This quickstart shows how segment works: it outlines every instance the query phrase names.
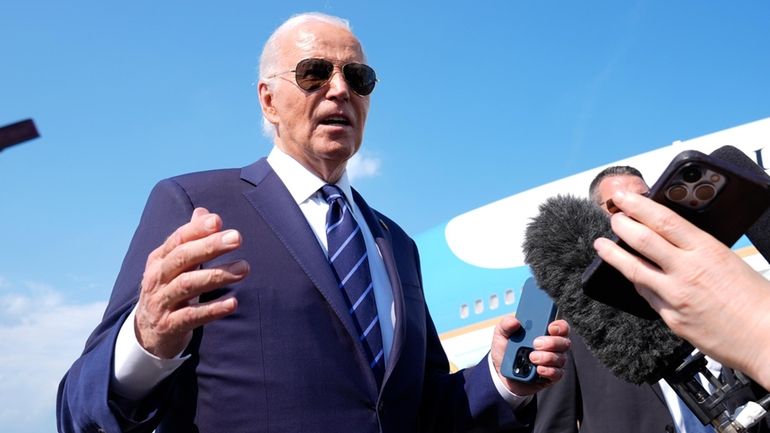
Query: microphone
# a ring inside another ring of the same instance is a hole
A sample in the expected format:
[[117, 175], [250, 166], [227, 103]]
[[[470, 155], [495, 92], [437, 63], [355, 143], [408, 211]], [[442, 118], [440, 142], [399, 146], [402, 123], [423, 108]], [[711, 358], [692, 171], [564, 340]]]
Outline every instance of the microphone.
[[530, 267], [540, 287], [554, 300], [563, 316], [584, 339], [588, 347], [600, 361], [618, 377], [634, 384], [657, 382], [667, 370], [679, 364], [694, 349], [691, 345], [674, 334], [659, 320], [643, 319], [599, 302], [585, 295], [582, 290], [581, 275], [596, 256], [593, 244], [595, 238], [612, 236], [609, 220], [602, 210], [587, 199], [561, 195], [547, 199], [539, 208], [540, 212], [526, 228], [524, 245], [525, 261]]
[[[765, 170], [756, 163], [743, 152], [736, 148], [728, 145], [718, 148], [710, 155], [727, 162], [742, 169], [737, 170], [761, 178], [770, 184], [770, 177], [766, 174]], [[747, 237], [765, 259], [770, 263], [770, 207], [756, 221], [746, 232]]]
[[[583, 293], [581, 275], [596, 256], [592, 241], [601, 236], [606, 237], [612, 235], [609, 219], [600, 208], [587, 199], [560, 195], [547, 199], [539, 208], [539, 214], [527, 225], [523, 247], [525, 258], [539, 286], [555, 301], [561, 315], [570, 323], [576, 333], [582, 336], [591, 352], [617, 377], [634, 384], [653, 383], [665, 379], [703, 424], [711, 424], [720, 432], [740, 431], [745, 424], [736, 426], [735, 414], [731, 414], [725, 402], [726, 398], [749, 385], [745, 378], [731, 385], [720, 382], [706, 367], [706, 361], [701, 353], [693, 354], [693, 346], [670, 331], [661, 319], [651, 320], [641, 318], [596, 301]], [[716, 391], [710, 394], [697, 378], [702, 373]]]

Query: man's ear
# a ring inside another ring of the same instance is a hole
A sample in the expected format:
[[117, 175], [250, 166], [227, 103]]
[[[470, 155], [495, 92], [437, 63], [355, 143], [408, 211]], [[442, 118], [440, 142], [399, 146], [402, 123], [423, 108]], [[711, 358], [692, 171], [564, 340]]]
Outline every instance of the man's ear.
[[273, 101], [273, 92], [265, 82], [260, 81], [257, 87], [259, 100], [264, 117], [270, 122], [274, 124], [278, 124], [278, 113]]

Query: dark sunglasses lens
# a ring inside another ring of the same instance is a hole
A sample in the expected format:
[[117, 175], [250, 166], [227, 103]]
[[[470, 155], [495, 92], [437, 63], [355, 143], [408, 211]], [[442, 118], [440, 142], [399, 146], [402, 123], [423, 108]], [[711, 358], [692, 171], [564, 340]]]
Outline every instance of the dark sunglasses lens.
[[345, 79], [353, 91], [360, 95], [365, 96], [370, 94], [374, 89], [376, 82], [376, 75], [374, 70], [367, 65], [358, 63], [351, 63], [343, 66], [343, 72]]
[[299, 87], [306, 91], [315, 91], [324, 85], [329, 79], [333, 71], [334, 66], [331, 62], [321, 59], [306, 59], [299, 62], [296, 67], [296, 81]]

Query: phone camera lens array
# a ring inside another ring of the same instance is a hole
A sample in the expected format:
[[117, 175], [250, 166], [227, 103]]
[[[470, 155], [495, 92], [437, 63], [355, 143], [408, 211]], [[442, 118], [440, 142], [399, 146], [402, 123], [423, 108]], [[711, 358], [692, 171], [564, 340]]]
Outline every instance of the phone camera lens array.
[[719, 190], [724, 186], [725, 182], [724, 178], [719, 174], [707, 168], [692, 164], [681, 169], [678, 175], [678, 180], [666, 189], [665, 194], [667, 199], [686, 207], [697, 210], [705, 208], [716, 196]]
[[716, 194], [716, 188], [711, 184], [702, 184], [695, 187], [694, 196], [699, 200], [709, 200], [713, 198]]

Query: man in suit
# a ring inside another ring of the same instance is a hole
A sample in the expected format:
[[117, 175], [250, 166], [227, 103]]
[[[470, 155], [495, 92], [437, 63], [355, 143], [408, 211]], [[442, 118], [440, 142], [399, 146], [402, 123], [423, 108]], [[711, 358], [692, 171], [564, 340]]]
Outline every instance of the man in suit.
[[258, 432], [353, 432], [482, 431], [502, 425], [525, 426], [532, 420], [531, 394], [560, 379], [569, 342], [567, 322], [555, 320], [530, 357], [545, 382], [532, 385], [510, 382], [498, 373], [508, 336], [520, 326], [513, 317], [505, 317], [495, 329], [490, 355], [475, 367], [452, 374], [425, 304], [416, 245], [394, 222], [371, 208], [350, 186], [345, 172], [346, 162], [360, 147], [371, 93], [376, 81], [374, 71], [366, 65], [362, 48], [345, 20], [320, 14], [304, 14], [288, 20], [268, 39], [261, 58], [258, 92], [264, 118], [272, 130], [275, 146], [268, 157], [241, 169], [216, 170], [179, 176], [160, 182], [152, 191], [120, 272], [103, 320], [61, 383], [58, 402], [59, 431]]
[[[537, 413], [534, 431], [538, 433], [595, 432], [654, 433], [690, 433], [713, 432], [713, 428], [703, 426], [664, 380], [654, 384], [634, 385], [616, 377], [590, 351], [581, 336], [572, 334], [571, 345], [563, 379], [552, 387], [537, 393]], [[638, 169], [628, 166], [612, 166], [601, 171], [590, 184], [589, 193], [591, 200], [609, 216], [618, 210], [611, 199], [617, 191], [629, 191], [639, 194], [645, 194], [649, 188]], [[727, 383], [736, 383], [735, 373], [709, 358], [708, 369]], [[727, 402], [731, 410], [755, 396], [750, 389], [745, 389]], [[768, 431], [762, 423], [754, 428], [753, 432]]]

